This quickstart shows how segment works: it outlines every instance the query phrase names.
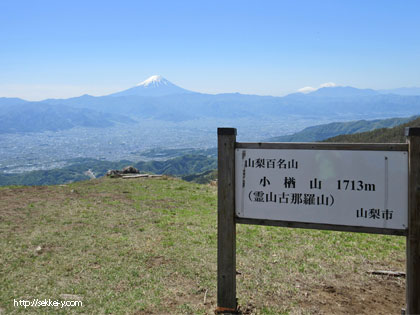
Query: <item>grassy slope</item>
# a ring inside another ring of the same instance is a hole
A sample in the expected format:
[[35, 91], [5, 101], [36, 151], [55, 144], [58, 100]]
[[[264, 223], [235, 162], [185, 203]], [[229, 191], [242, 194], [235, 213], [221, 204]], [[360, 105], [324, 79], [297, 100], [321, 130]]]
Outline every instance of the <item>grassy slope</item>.
[[[188, 183], [175, 178], [129, 180], [115, 179], [101, 179], [59, 186], [29, 187], [0, 187], [0, 313], [24, 312], [23, 308], [13, 307], [13, 299], [63, 299], [62, 294], [78, 295], [85, 305], [61, 310], [46, 308], [27, 309], [27, 313], [32, 313], [137, 314], [213, 314], [216, 301], [216, 216], [217, 200], [215, 187]], [[268, 314], [295, 313], [399, 313], [404, 304], [404, 281], [397, 278], [385, 278], [367, 275], [366, 271], [371, 269], [404, 270], [405, 252], [405, 238], [401, 237], [239, 225], [237, 229], [237, 281], [239, 303], [245, 313]], [[41, 253], [35, 251], [38, 246], [42, 247]]]

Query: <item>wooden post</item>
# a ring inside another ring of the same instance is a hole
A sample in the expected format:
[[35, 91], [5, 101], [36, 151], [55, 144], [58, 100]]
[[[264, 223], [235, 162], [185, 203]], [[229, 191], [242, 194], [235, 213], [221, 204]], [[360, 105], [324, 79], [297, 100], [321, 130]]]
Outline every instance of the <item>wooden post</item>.
[[217, 287], [217, 313], [235, 313], [237, 309], [236, 290], [236, 236], [235, 213], [235, 154], [236, 132], [236, 128], [218, 128], [218, 264]]
[[407, 137], [409, 148], [409, 184], [408, 189], [409, 193], [408, 200], [408, 232], [406, 240], [406, 314], [420, 314], [420, 128], [412, 128], [410, 127], [405, 129], [405, 134]]

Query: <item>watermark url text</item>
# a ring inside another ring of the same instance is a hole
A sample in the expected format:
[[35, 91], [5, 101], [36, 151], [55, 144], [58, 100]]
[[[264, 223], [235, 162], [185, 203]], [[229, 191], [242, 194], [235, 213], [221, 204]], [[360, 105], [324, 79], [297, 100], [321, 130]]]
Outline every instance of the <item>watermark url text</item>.
[[79, 307], [83, 306], [83, 302], [79, 300], [72, 300], [74, 301], [64, 300], [40, 299], [26, 300], [20, 299], [18, 300], [14, 299], [13, 303], [15, 307], [24, 307], [25, 309], [28, 307], [53, 307], [57, 308], [72, 307]]

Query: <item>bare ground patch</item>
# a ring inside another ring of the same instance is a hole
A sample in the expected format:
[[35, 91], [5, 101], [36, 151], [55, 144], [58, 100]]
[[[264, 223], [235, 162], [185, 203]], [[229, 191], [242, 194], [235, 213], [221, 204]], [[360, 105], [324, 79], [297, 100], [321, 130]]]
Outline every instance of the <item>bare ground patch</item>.
[[348, 282], [345, 280], [331, 284], [318, 285], [311, 287], [306, 287], [305, 294], [307, 298], [302, 301], [301, 307], [308, 310], [312, 314], [400, 314], [405, 304], [405, 281], [391, 277], [373, 276], [366, 282]]

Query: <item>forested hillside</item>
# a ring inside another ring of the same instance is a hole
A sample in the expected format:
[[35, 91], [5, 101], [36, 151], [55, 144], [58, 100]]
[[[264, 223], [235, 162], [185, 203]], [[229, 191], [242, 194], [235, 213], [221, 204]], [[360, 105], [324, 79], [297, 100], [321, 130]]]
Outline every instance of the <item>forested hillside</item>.
[[400, 143], [406, 141], [404, 134], [404, 129], [407, 127], [416, 127], [420, 126], [420, 117], [414, 120], [404, 124], [390, 128], [382, 128], [367, 132], [345, 135], [341, 135], [327, 139], [325, 142], [334, 142], [357, 143]]
[[17, 174], [0, 174], [0, 186], [11, 185], [48, 185], [61, 184], [89, 179], [85, 172], [90, 169], [96, 177], [104, 176], [109, 169], [120, 169], [131, 164], [142, 172], [171, 175], [176, 176], [183, 176], [200, 173], [215, 169], [217, 165], [216, 157], [188, 154], [186, 155], [163, 161], [150, 161], [146, 162], [142, 161], [135, 163], [130, 161], [124, 160], [116, 162], [102, 161], [91, 159], [80, 159], [74, 160], [72, 164], [66, 167], [59, 169], [35, 171]]
[[346, 122], [336, 122], [325, 124], [308, 127], [299, 132], [293, 134], [275, 137], [268, 139], [267, 142], [312, 142], [321, 141], [335, 136], [365, 132], [381, 128], [388, 128], [403, 124], [413, 120], [417, 118], [417, 116], [411, 116], [413, 117], [401, 118], [378, 119], [374, 120], [361, 120]]

